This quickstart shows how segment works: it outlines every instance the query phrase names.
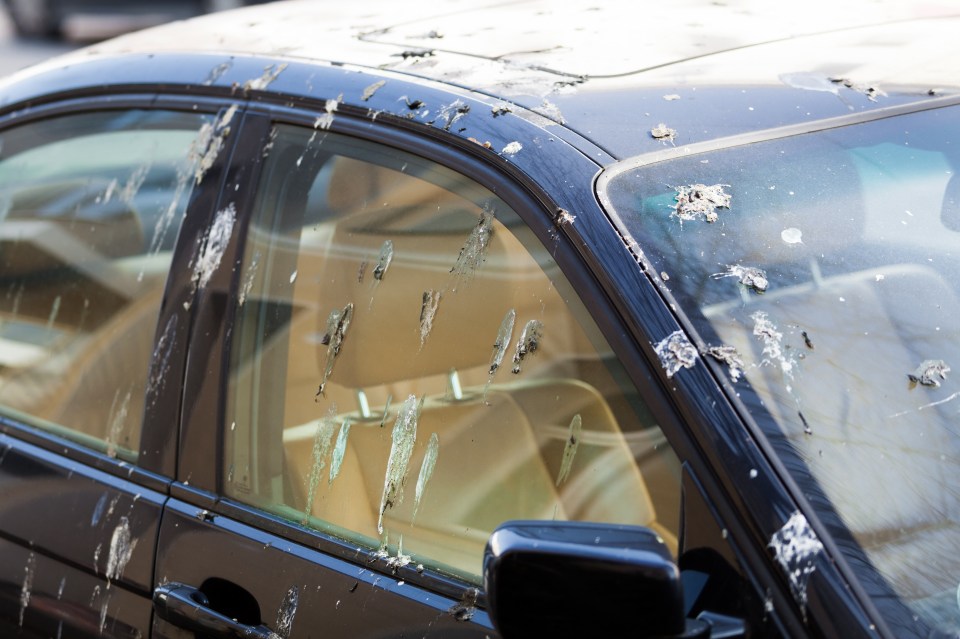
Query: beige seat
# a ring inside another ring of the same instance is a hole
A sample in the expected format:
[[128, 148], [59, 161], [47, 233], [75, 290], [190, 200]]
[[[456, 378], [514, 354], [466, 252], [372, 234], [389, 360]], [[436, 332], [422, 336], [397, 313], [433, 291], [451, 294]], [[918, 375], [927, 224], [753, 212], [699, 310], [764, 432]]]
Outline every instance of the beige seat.
[[[102, 217], [80, 223], [69, 217], [45, 217], [30, 210], [13, 210], [0, 231], [0, 240], [10, 257], [2, 274], [20, 288], [10, 309], [0, 321], [21, 325], [20, 333], [43, 344], [32, 348], [30, 356], [17, 363], [5, 358], [0, 375], [0, 404], [27, 413], [48, 428], [97, 448], [138, 450], [147, 374], [169, 260], [167, 255], [145, 257], [138, 255], [144, 244], [138, 213], [117, 202], [103, 205]], [[42, 188], [17, 195], [17, 205], [26, 205], [41, 197]], [[54, 195], [76, 187], [72, 182], [48, 187]]]
[[[312, 515], [375, 540], [396, 409], [410, 394], [424, 400], [402, 502], [384, 513], [383, 523], [392, 547], [402, 539], [403, 549], [459, 572], [478, 575], [485, 540], [494, 527], [508, 518], [583, 518], [657, 525], [653, 506], [631, 451], [603, 395], [580, 378], [582, 361], [596, 361], [597, 353], [556, 289], [518, 237], [527, 227], [507, 227], [497, 220], [481, 265], [474, 273], [450, 273], [461, 250], [483, 213], [484, 207], [417, 178], [357, 161], [338, 158], [330, 177], [329, 206], [336, 212], [332, 220], [304, 228], [296, 264], [297, 277], [286, 384], [285, 449], [292, 477], [309, 478], [313, 463], [312, 452], [316, 421], [332, 410], [334, 423], [352, 422], [340, 476], [329, 484], [325, 474], [312, 505]], [[322, 396], [314, 398], [327, 365], [327, 346], [321, 343], [329, 313], [353, 303], [353, 316]], [[510, 373], [515, 343], [526, 321], [542, 320], [544, 337], [537, 353], [523, 362], [520, 375]], [[584, 431], [579, 464], [559, 489], [557, 479], [571, 418], [580, 413]], [[516, 312], [516, 323], [505, 361], [491, 381], [488, 370], [499, 327], [508, 309]], [[436, 466], [414, 518], [415, 487], [428, 440], [435, 432], [440, 443]], [[421, 343], [420, 315], [424, 291], [433, 289], [442, 295], [431, 331]], [[371, 276], [385, 240], [393, 242], [393, 261], [381, 281]], [[381, 428], [383, 412], [389, 401], [389, 415]], [[307, 486], [297, 498], [304, 507]], [[361, 263], [368, 265], [361, 280]]]

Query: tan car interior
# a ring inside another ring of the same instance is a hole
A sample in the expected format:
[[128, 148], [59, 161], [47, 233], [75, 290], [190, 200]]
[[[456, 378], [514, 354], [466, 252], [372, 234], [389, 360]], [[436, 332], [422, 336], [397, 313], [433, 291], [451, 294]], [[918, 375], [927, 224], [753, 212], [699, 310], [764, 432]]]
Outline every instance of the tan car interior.
[[137, 460], [149, 365], [164, 287], [169, 271], [176, 228], [184, 213], [191, 189], [182, 170], [195, 136], [206, 116], [172, 112], [123, 110], [65, 115], [5, 130], [0, 172], [0, 403], [4, 411], [36, 426], [127, 461]]
[[[562, 277], [545, 250], [539, 249], [540, 265], [528, 248], [541, 245], [500, 201], [490, 197], [484, 206], [418, 177], [339, 155], [329, 161], [325, 220], [296, 229], [288, 238], [254, 239], [246, 254], [274, 252], [269, 269], [260, 266], [260, 288], [293, 286], [289, 330], [275, 334], [258, 358], [262, 365], [282, 366], [281, 372], [260, 374], [261, 394], [283, 395], [283, 443], [294, 508], [305, 509], [311, 474], [320, 477], [310, 513], [315, 523], [344, 536], [355, 532], [372, 545], [388, 539], [390, 548], [459, 574], [478, 575], [485, 541], [496, 525], [511, 518], [580, 519], [652, 526], [676, 549], [676, 527], [658, 519], [649, 487], [653, 485], [679, 508], [677, 468], [662, 435], [653, 423], [620, 423], [611, 406], [622, 392], [601, 359], [613, 357], [596, 332], [586, 334], [553, 281]], [[382, 536], [378, 524], [393, 427], [400, 407], [411, 394], [423, 402], [401, 502], [384, 510]], [[318, 476], [314, 468], [315, 439], [321, 419], [352, 426], [339, 475], [330, 482], [328, 458]], [[512, 226], [496, 220], [478, 268], [451, 273], [458, 257], [483, 216], [485, 206]], [[317, 392], [328, 363], [328, 315], [350, 304], [354, 310], [323, 394]], [[543, 335], [536, 352], [523, 359], [519, 375], [511, 372], [518, 336], [530, 319], [543, 322]], [[428, 439], [435, 432], [440, 444], [435, 469], [414, 517], [415, 490]], [[491, 377], [489, 370], [499, 327], [509, 309], [516, 312], [515, 327], [501, 367]], [[569, 478], [556, 485], [573, 416], [581, 417], [583, 428]], [[421, 343], [421, 308], [425, 290], [441, 292], [433, 326]], [[386, 240], [393, 242], [393, 260], [380, 280], [372, 276]], [[234, 375], [254, 376], [246, 367]]]
[[[159, 270], [150, 268], [158, 261], [136, 255], [145, 244], [138, 214], [129, 208], [113, 206], [99, 219], [79, 222], [68, 217], [50, 218], [34, 217], [40, 194], [28, 192], [24, 198], [18, 196], [0, 230], [3, 251], [3, 277], [11, 294], [5, 300], [4, 321], [21, 339], [4, 341], [4, 361], [0, 373], [0, 403], [21, 412], [41, 426], [98, 448], [106, 444], [109, 452], [137, 450], [147, 374], [168, 260], [160, 260]], [[48, 199], [58, 191], [48, 185], [44, 190]], [[78, 188], [76, 184], [63, 184], [63, 189]]]

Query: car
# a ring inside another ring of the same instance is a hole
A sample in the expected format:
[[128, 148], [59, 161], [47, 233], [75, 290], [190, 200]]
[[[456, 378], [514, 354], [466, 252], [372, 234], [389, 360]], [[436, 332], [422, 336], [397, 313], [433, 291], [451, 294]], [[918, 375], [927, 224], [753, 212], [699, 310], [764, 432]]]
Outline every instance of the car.
[[4, 0], [0, 5], [9, 13], [15, 30], [21, 36], [30, 38], [43, 37], [63, 37], [84, 41], [97, 40], [173, 20], [194, 16], [203, 12], [224, 10], [251, 4], [259, 0], [163, 0], [159, 2], [142, 2], [119, 0]]
[[955, 64], [957, 16], [951, 6], [866, 2], [861, 4], [490, 2], [449, 4], [280, 2], [176, 23], [102, 43], [10, 76], [0, 91], [0, 632], [23, 637], [834, 637], [955, 636], [960, 626], [960, 503], [956, 487], [960, 292], [960, 83]]

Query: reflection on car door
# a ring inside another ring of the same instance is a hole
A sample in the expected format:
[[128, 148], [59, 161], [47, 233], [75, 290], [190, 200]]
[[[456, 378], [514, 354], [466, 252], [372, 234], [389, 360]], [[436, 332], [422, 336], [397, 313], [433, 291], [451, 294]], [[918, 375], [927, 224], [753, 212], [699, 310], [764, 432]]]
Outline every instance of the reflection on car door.
[[159, 526], [173, 459], [163, 442], [176, 436], [175, 422], [161, 425], [165, 433], [141, 428], [168, 407], [177, 408], [180, 384], [171, 328], [183, 323], [163, 307], [178, 233], [190, 202], [196, 203], [200, 144], [216, 119], [212, 116], [174, 110], [118, 109], [89, 110], [67, 114], [54, 108], [29, 113], [0, 126], [0, 635], [31, 637], [147, 637], [150, 633], [154, 563]]
[[152, 575], [153, 553], [163, 500], [163, 493], [91, 468], [7, 435], [0, 435], [0, 486], [0, 515], [4, 536], [0, 541], [0, 564], [3, 568], [0, 595], [0, 635], [34, 637], [69, 636], [83, 637], [146, 637], [152, 612], [148, 594]]

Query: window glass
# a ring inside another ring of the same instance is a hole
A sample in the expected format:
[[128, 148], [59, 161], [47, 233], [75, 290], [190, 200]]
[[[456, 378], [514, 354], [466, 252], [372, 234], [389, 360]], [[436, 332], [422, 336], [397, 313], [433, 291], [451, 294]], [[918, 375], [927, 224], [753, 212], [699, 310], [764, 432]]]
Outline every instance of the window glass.
[[955, 487], [960, 453], [958, 369], [960, 339], [960, 141], [957, 109], [939, 109], [693, 156], [624, 172], [611, 181], [606, 194], [657, 271], [669, 275], [665, 283], [709, 346], [735, 350], [717, 351], [741, 402], [766, 432], [855, 567], [871, 566], [881, 577], [864, 570], [865, 586], [892, 623], [906, 603], [912, 616], [931, 626], [957, 627], [960, 568], [960, 495]]
[[191, 149], [206, 116], [156, 111], [124, 111], [72, 115], [26, 124], [0, 133], [0, 412], [130, 461], [136, 458], [152, 342], [174, 242], [194, 182]]
[[400, 563], [411, 561], [479, 582], [483, 549], [490, 532], [503, 521], [518, 518], [587, 520], [647, 525], [657, 530], [675, 550], [679, 515], [679, 470], [677, 460], [609, 347], [545, 247], [501, 199], [463, 176], [410, 154], [337, 135], [281, 126], [274, 141], [244, 250], [233, 335], [225, 436], [227, 495], [384, 553]]

